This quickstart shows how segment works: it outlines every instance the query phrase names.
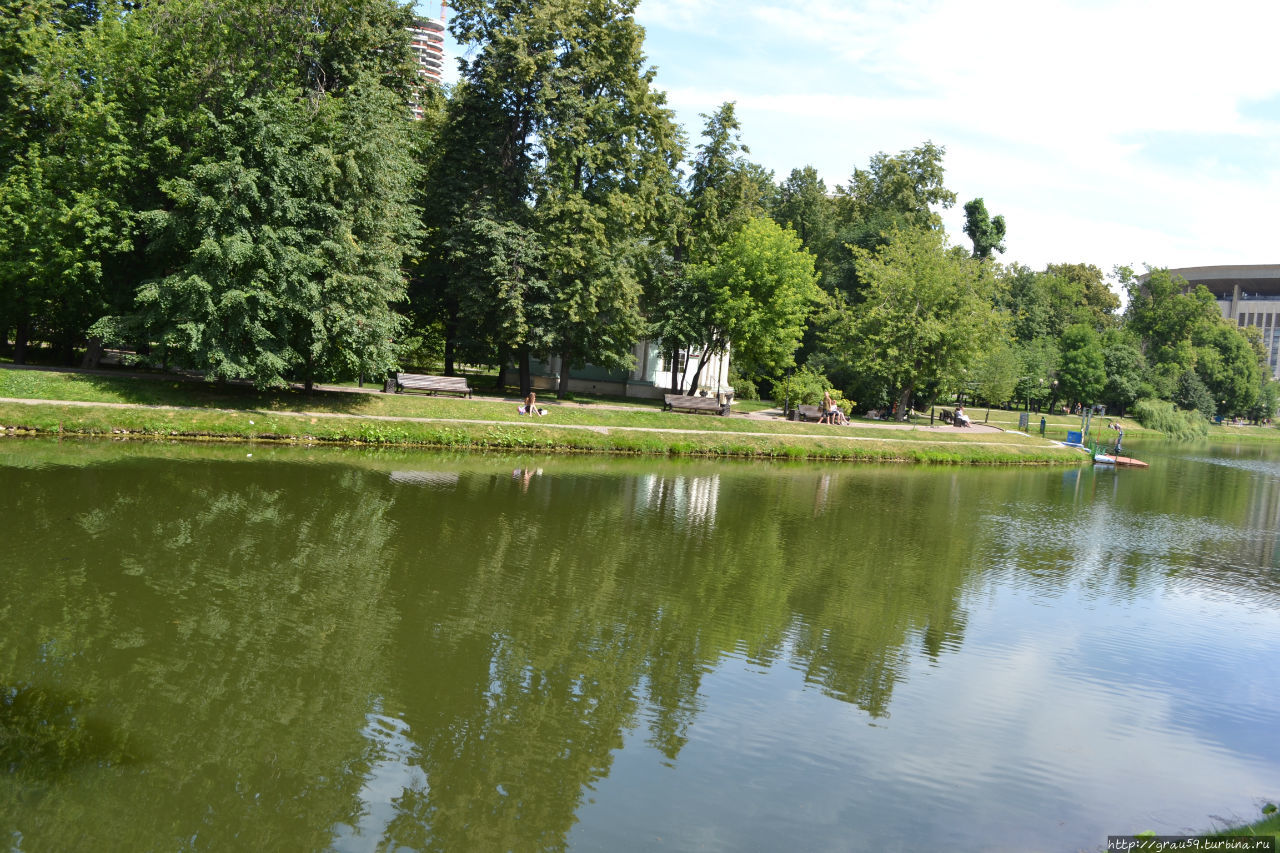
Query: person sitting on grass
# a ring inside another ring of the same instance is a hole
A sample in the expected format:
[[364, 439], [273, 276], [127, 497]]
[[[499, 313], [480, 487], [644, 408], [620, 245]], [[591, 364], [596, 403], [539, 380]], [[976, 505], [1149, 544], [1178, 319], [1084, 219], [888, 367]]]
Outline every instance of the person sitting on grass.
[[536, 393], [531, 390], [527, 397], [525, 398], [524, 405], [518, 409], [519, 414], [531, 416], [535, 414], [542, 416], [546, 416], [546, 410], [538, 408], [536, 404]]

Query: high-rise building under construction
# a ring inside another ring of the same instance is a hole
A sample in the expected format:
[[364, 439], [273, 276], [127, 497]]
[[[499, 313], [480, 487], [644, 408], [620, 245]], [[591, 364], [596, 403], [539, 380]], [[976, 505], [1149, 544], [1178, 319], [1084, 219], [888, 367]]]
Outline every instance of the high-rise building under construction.
[[[425, 82], [437, 85], [441, 83], [444, 60], [444, 15], [445, 7], [442, 3], [440, 18], [415, 17], [413, 26], [408, 28], [411, 35], [411, 48], [417, 61], [419, 73]], [[416, 100], [410, 104], [414, 119], [422, 119], [422, 107]]]

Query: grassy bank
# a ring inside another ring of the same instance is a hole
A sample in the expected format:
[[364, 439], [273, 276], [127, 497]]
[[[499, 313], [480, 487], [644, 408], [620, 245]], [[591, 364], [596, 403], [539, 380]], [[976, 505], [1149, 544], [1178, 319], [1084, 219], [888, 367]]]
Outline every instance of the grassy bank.
[[724, 418], [664, 412], [654, 406], [618, 407], [548, 403], [546, 418], [521, 418], [513, 401], [418, 397], [372, 393], [282, 391], [273, 393], [156, 378], [0, 370], [0, 397], [49, 400], [48, 404], [0, 403], [0, 425], [25, 432], [90, 435], [143, 436], [478, 449], [490, 448], [670, 455], [988, 464], [1037, 463], [1081, 464], [1083, 455], [1021, 436], [798, 424], [777, 419]]

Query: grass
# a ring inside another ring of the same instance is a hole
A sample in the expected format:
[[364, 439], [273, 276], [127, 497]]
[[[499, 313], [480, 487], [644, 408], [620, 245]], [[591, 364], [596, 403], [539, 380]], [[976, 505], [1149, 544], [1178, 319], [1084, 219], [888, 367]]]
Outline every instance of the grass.
[[224, 386], [149, 376], [88, 374], [27, 370], [0, 370], [0, 397], [76, 402], [90, 405], [0, 403], [0, 424], [36, 433], [266, 440], [311, 443], [517, 449], [738, 457], [995, 464], [1026, 463], [1081, 464], [1081, 454], [1050, 446], [1036, 438], [852, 426], [847, 428], [764, 419], [731, 418], [663, 412], [653, 405], [620, 407], [548, 402], [548, 417], [531, 419], [518, 415], [515, 401], [340, 392], [259, 391], [241, 386]]

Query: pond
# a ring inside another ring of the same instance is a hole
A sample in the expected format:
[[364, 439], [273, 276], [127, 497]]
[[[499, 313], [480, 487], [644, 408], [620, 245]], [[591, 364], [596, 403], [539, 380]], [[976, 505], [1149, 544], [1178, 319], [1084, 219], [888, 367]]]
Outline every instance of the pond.
[[499, 456], [8, 439], [0, 442], [0, 839], [13, 850], [449, 850], [1097, 850], [1109, 834], [1204, 829], [1223, 819], [1252, 819], [1280, 790], [1280, 453], [1273, 447], [1136, 447], [1151, 469], [981, 469]]

